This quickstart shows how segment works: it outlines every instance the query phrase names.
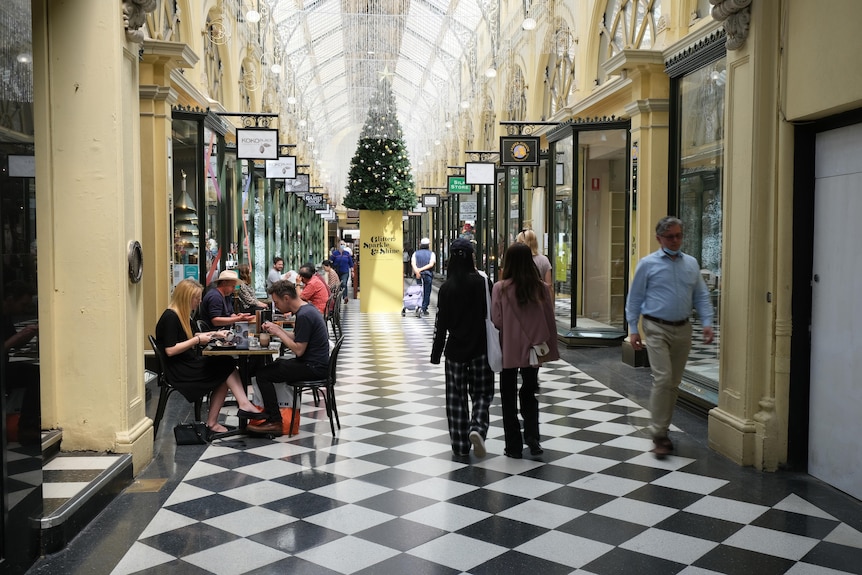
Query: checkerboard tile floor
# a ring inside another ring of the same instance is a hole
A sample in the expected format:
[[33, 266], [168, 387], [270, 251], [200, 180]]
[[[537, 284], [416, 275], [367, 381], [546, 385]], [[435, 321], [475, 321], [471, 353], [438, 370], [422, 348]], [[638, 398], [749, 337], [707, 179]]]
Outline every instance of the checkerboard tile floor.
[[301, 434], [290, 438], [234, 438], [209, 445], [113, 569], [111, 575], [146, 574], [473, 574], [529, 573], [558, 574], [811, 574], [862, 573], [862, 504], [804, 474], [760, 473], [731, 464], [675, 428], [676, 455], [659, 462], [648, 452], [652, 443], [643, 430], [649, 412], [562, 360], [540, 369], [541, 430], [545, 454], [520, 460], [504, 458], [499, 398], [494, 403], [485, 459], [452, 456], [446, 426], [443, 367], [428, 364], [434, 316], [419, 318], [397, 314], [360, 314], [353, 300], [344, 316], [346, 339], [340, 359], [337, 399], [342, 428], [333, 438], [323, 407], [315, 407], [309, 393], [302, 408]]

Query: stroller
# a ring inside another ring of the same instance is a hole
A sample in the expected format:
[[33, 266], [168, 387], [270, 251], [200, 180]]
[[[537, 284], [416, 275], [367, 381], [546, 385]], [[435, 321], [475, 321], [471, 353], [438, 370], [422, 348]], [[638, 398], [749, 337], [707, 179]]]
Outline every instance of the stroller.
[[416, 280], [416, 284], [408, 286], [405, 290], [403, 298], [403, 307], [401, 313], [403, 318], [406, 314], [407, 309], [414, 310], [416, 317], [420, 316], [424, 293], [424, 289], [421, 280]]

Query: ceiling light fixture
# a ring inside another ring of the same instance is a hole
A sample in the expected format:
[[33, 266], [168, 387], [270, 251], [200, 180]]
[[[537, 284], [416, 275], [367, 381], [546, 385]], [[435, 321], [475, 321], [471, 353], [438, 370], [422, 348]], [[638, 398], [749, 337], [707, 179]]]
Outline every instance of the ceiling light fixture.
[[257, 11], [252, 9], [247, 12], [245, 16], [246, 20], [251, 23], [258, 23], [261, 19], [261, 14]]
[[287, 98], [287, 102], [289, 105], [293, 105], [297, 103], [297, 100], [295, 96], [290, 96]]
[[487, 69], [485, 73], [486, 77], [491, 78], [493, 78], [497, 76], [497, 72], [495, 68], [492, 67]]
[[467, 109], [470, 107], [470, 103], [466, 100], [461, 102], [461, 106], [463, 109]]
[[32, 61], [32, 55], [29, 53], [19, 53], [16, 58], [16, 60], [20, 63], [31, 63]]
[[278, 75], [281, 73], [282, 69], [281, 65], [276, 63], [272, 65], [270, 69], [273, 74]]
[[522, 23], [522, 29], [529, 31], [535, 29], [537, 25], [537, 23], [535, 19], [531, 17], [526, 17]]

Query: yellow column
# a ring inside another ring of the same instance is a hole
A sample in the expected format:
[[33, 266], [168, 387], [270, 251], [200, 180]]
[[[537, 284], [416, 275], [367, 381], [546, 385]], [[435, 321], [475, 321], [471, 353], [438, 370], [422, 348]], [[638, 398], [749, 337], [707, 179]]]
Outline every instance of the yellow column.
[[144, 415], [142, 285], [130, 283], [127, 267], [128, 242], [141, 239], [141, 219], [138, 78], [138, 45], [127, 43], [122, 23], [121, 2], [44, 0], [33, 3], [34, 47], [37, 187], [40, 338], [43, 428], [63, 428], [62, 450], [132, 452], [136, 472], [152, 458], [152, 422]]
[[668, 186], [669, 114], [669, 80], [664, 71], [663, 63], [650, 61], [637, 64], [633, 63], [626, 73], [632, 81], [631, 102], [624, 109], [631, 119], [631, 139], [633, 147], [637, 146], [638, 170], [637, 211], [633, 214], [631, 232], [635, 242], [634, 251], [630, 261], [632, 275], [637, 262], [644, 256], [658, 248], [655, 239], [655, 224], [662, 217], [668, 215]]
[[362, 236], [358, 248], [360, 260], [360, 310], [364, 313], [398, 312], [402, 309], [403, 295], [403, 262], [402, 258], [403, 242], [402, 210], [387, 211], [360, 210], [360, 228]]
[[718, 405], [709, 414], [709, 445], [740, 464], [774, 470], [786, 457], [786, 374], [781, 374], [782, 397], [776, 398], [776, 376], [787, 369], [780, 364], [787, 355], [788, 302], [779, 306], [780, 325], [776, 325], [775, 297], [789, 298], [787, 288], [778, 290], [778, 272], [785, 276], [781, 283], [790, 281], [785, 247], [777, 247], [790, 236], [786, 224], [779, 225], [778, 218], [792, 217], [786, 203], [777, 209], [778, 180], [791, 179], [788, 152], [781, 153], [781, 147], [793, 146], [788, 133], [779, 131], [776, 104], [778, 97], [779, 43], [778, 38], [781, 21], [778, 3], [757, 2], [751, 5], [751, 25], [748, 38], [743, 46], [727, 55], [726, 133], [722, 271], [720, 382]]
[[191, 68], [198, 59], [186, 44], [152, 40], [147, 39], [143, 44], [143, 59], [140, 65], [140, 85], [139, 89], [140, 107], [142, 174], [142, 211], [143, 215], [142, 244], [147, 256], [145, 273], [142, 283], [144, 290], [144, 330], [146, 334], [154, 334], [156, 324], [162, 312], [169, 304], [172, 282], [171, 272], [172, 254], [172, 232], [169, 228], [172, 190], [172, 168], [169, 143], [172, 136], [171, 107], [177, 100], [177, 94], [171, 87], [171, 70], [178, 68]]

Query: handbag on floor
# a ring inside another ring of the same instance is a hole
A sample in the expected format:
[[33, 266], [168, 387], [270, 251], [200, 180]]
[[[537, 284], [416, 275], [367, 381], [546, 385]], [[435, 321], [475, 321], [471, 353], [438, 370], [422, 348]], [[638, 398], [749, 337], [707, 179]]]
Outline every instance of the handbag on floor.
[[177, 445], [186, 445], [207, 444], [206, 435], [207, 431], [206, 424], [202, 422], [178, 423], [174, 428], [175, 441]]
[[[486, 286], [484, 287], [486, 298], [486, 316], [485, 320], [486, 338], [486, 343], [488, 363], [493, 372], [498, 373], [502, 371], [502, 353], [499, 336], [499, 331], [492, 321], [490, 315], [490, 295]], [[479, 274], [487, 281], [487, 276], [479, 270]]]

